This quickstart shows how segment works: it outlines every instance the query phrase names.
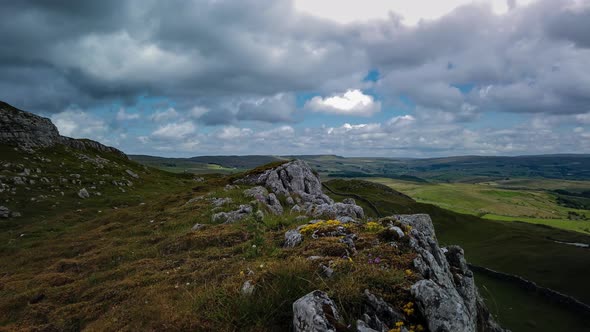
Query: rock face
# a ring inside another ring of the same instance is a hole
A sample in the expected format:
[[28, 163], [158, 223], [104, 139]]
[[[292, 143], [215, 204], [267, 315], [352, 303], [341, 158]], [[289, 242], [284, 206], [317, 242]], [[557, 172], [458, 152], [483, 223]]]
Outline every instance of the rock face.
[[94, 149], [103, 152], [110, 152], [115, 153], [127, 159], [127, 157], [124, 153], [114, 148], [105, 146], [97, 142], [85, 139], [77, 139], [61, 136], [56, 126], [52, 123], [50, 119], [38, 116], [34, 114], [20, 110], [4, 102], [0, 101], [0, 143], [17, 146], [23, 149], [28, 150], [38, 148], [51, 147], [59, 144], [80, 150]]
[[463, 331], [467, 332], [486, 331], [500, 332], [505, 330], [495, 323], [479, 296], [472, 273], [468, 268], [465, 260], [463, 250], [459, 247], [440, 248], [437, 241], [432, 222], [429, 216], [424, 214], [416, 215], [402, 215], [396, 216], [404, 225], [413, 227], [410, 233], [410, 244], [419, 256], [414, 261], [415, 266], [424, 279], [417, 282], [411, 287], [411, 292], [415, 299], [419, 310], [427, 320], [429, 331]]
[[336, 203], [322, 191], [322, 185], [319, 178], [305, 161], [295, 160], [257, 174], [249, 175], [235, 182], [259, 186], [246, 191], [246, 195], [253, 197], [267, 206], [273, 214], [282, 214], [284, 209], [277, 197], [284, 197], [286, 204], [291, 205], [288, 209], [294, 213], [304, 213], [315, 218], [335, 219], [341, 217], [348, 217], [356, 219], [364, 218], [364, 210], [352, 200], [341, 203]]
[[[398, 215], [387, 219], [401, 223], [401, 229], [411, 230], [407, 236], [410, 246], [418, 254], [413, 263], [422, 278], [410, 287], [417, 309], [426, 322], [428, 331], [445, 332], [507, 332], [495, 322], [478, 293], [472, 274], [466, 263], [463, 250], [459, 246], [439, 247], [430, 217], [424, 213], [415, 215]], [[302, 297], [293, 304], [294, 331], [336, 331], [340, 325], [338, 313], [333, 301], [320, 291], [315, 291]], [[356, 319], [357, 331], [361, 332], [388, 331], [392, 329], [399, 331], [410, 331], [402, 325], [409, 317], [369, 291], [364, 290], [360, 316]], [[287, 241], [294, 234], [286, 234]]]
[[316, 290], [306, 295], [294, 302], [293, 307], [293, 311], [294, 315], [293, 320], [294, 331], [299, 332], [317, 331], [318, 332], [337, 332], [338, 321], [341, 319], [334, 302], [330, 299], [326, 293]]

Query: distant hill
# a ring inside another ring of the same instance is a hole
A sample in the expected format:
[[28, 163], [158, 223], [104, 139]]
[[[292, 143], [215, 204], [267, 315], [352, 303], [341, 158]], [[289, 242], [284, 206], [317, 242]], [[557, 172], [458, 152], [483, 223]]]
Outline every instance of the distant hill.
[[[217, 172], [224, 173], [234, 172], [251, 168], [278, 160], [292, 159], [296, 158], [305, 160], [325, 178], [376, 177], [386, 177], [417, 182], [431, 181], [440, 182], [474, 182], [512, 178], [538, 178], [580, 180], [590, 180], [590, 155], [563, 154], [557, 155], [517, 156], [513, 157], [497, 156], [463, 156], [439, 158], [417, 159], [372, 158], [370, 157], [348, 158], [332, 155], [272, 156], [205, 156], [189, 158], [171, 158], [140, 156], [131, 156], [132, 159], [148, 165], [178, 172], [187, 171], [197, 173]], [[216, 165], [217, 169], [210, 166]]]

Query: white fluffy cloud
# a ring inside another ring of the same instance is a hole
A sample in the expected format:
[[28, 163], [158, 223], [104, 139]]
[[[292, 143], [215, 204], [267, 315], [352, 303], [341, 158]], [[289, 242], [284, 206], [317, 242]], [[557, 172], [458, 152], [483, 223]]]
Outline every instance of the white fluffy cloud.
[[381, 110], [381, 103], [375, 100], [373, 96], [367, 95], [360, 90], [356, 89], [352, 90], [348, 90], [344, 93], [340, 95], [334, 95], [330, 97], [323, 98], [318, 96], [314, 97], [305, 104], [305, 108], [317, 112], [322, 112], [335, 114], [364, 116], [370, 116]]
[[177, 140], [182, 139], [196, 132], [196, 126], [190, 121], [179, 123], [169, 123], [165, 125], [161, 126], [153, 132], [151, 136], [156, 139], [167, 140]]
[[52, 115], [51, 119], [58, 129], [61, 135], [78, 138], [84, 138], [101, 139], [108, 130], [108, 126], [105, 121], [81, 110], [71, 109]]

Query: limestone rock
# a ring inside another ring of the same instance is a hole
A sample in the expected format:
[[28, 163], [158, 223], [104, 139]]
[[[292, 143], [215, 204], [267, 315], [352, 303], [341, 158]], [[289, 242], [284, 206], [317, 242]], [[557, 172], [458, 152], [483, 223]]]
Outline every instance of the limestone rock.
[[125, 172], [132, 177], [136, 179], [140, 178], [139, 177], [139, 175], [132, 171], [128, 169]]
[[381, 298], [376, 296], [366, 289], [363, 294], [363, 309], [364, 313], [363, 318], [364, 323], [374, 330], [383, 331], [388, 331], [395, 327], [395, 323], [399, 321], [405, 321], [405, 316], [401, 313], [393, 308]]
[[250, 189], [245, 190], [244, 193], [247, 197], [251, 197], [264, 204], [272, 214], [279, 215], [283, 213], [283, 208], [280, 202], [274, 193], [269, 193], [263, 186], [257, 186]]
[[467, 332], [484, 331], [506, 331], [497, 325], [483, 304], [478, 301], [479, 295], [471, 272], [468, 268], [461, 247], [454, 246], [444, 249], [439, 247], [432, 222], [429, 216], [424, 214], [404, 215], [396, 216], [403, 225], [412, 227], [410, 234], [410, 245], [418, 254], [414, 261], [414, 265], [418, 271], [425, 279], [416, 282], [411, 288], [411, 293], [415, 298], [417, 307], [427, 321], [429, 330], [434, 331], [463, 331]]
[[5, 219], [10, 217], [11, 216], [11, 212], [8, 208], [4, 206], [0, 206], [0, 218], [1, 218]]
[[197, 231], [205, 227], [206, 227], [206, 225], [198, 223], [197, 223], [190, 229], [193, 231]]
[[320, 218], [320, 217], [328, 219], [335, 219], [339, 217], [350, 217], [356, 219], [364, 219], [364, 212], [361, 206], [356, 205], [341, 203], [328, 204], [324, 203], [310, 208], [309, 213], [312, 217]]
[[321, 183], [318, 176], [314, 173], [306, 162], [301, 160], [297, 160], [283, 164], [275, 168], [266, 171], [260, 174], [251, 175], [239, 180], [239, 182], [263, 186], [277, 195], [283, 195], [288, 198], [293, 193], [299, 196], [305, 202], [312, 202], [316, 199], [324, 203], [332, 204], [333, 202], [330, 198], [323, 193]]
[[290, 230], [285, 233], [285, 242], [283, 246], [286, 248], [290, 248], [294, 247], [298, 245], [303, 241], [303, 237], [301, 233], [299, 231], [295, 230]]
[[241, 205], [237, 210], [229, 212], [221, 212], [214, 214], [212, 218], [213, 222], [229, 223], [233, 223], [241, 220], [252, 213], [252, 207], [249, 205]]
[[60, 144], [79, 150], [84, 150], [93, 149], [104, 152], [111, 152], [117, 154], [122, 157], [127, 158], [125, 154], [117, 149], [103, 145], [97, 142], [85, 139], [76, 139], [65, 137], [60, 135], [56, 126], [48, 119], [16, 108], [4, 102], [0, 102], [0, 143], [17, 146], [23, 150], [31, 152], [35, 148], [51, 147]]
[[215, 207], [219, 207], [223, 205], [231, 203], [233, 200], [230, 198], [212, 198], [211, 201], [213, 206]]
[[293, 331], [298, 332], [336, 332], [339, 325], [340, 316], [334, 302], [330, 299], [326, 293], [316, 290], [302, 297], [293, 303], [293, 311], [294, 315], [293, 320]]
[[255, 289], [255, 286], [251, 280], [248, 280], [244, 282], [241, 288], [241, 294], [247, 296], [252, 295]]
[[79, 190], [78, 195], [80, 198], [85, 199], [90, 197], [90, 195], [88, 191], [87, 192], [86, 188], [83, 188]]

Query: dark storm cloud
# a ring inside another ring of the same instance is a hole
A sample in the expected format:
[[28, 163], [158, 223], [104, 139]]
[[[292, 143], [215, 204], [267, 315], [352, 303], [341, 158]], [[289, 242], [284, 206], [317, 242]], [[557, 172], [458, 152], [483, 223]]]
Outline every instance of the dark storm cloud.
[[[218, 99], [211, 104], [234, 103], [235, 108], [213, 107], [199, 119], [206, 124], [224, 124], [252, 120], [275, 123], [292, 121], [294, 109], [291, 104], [272, 99], [282, 92], [291, 96], [300, 91], [316, 91], [327, 96], [361, 86], [360, 78], [371, 69], [378, 69], [382, 78], [375, 89], [390, 105], [402, 97], [410, 99], [421, 110], [430, 110], [449, 119], [474, 119], [477, 112], [491, 111], [582, 114], [588, 112], [590, 88], [589, 8], [572, 1], [543, 0], [528, 7], [516, 7], [506, 15], [495, 16], [489, 7], [478, 5], [464, 6], [437, 20], [424, 22], [414, 27], [403, 26], [398, 18], [343, 25], [295, 12], [291, 1], [187, 1], [120, 0], [98, 1], [0, 1], [0, 76], [0, 98], [34, 111], [58, 113], [70, 105], [82, 107], [109, 105], [114, 101], [132, 105], [139, 95], [166, 97], [188, 110], [205, 99]], [[249, 96], [264, 96], [257, 102]]]

